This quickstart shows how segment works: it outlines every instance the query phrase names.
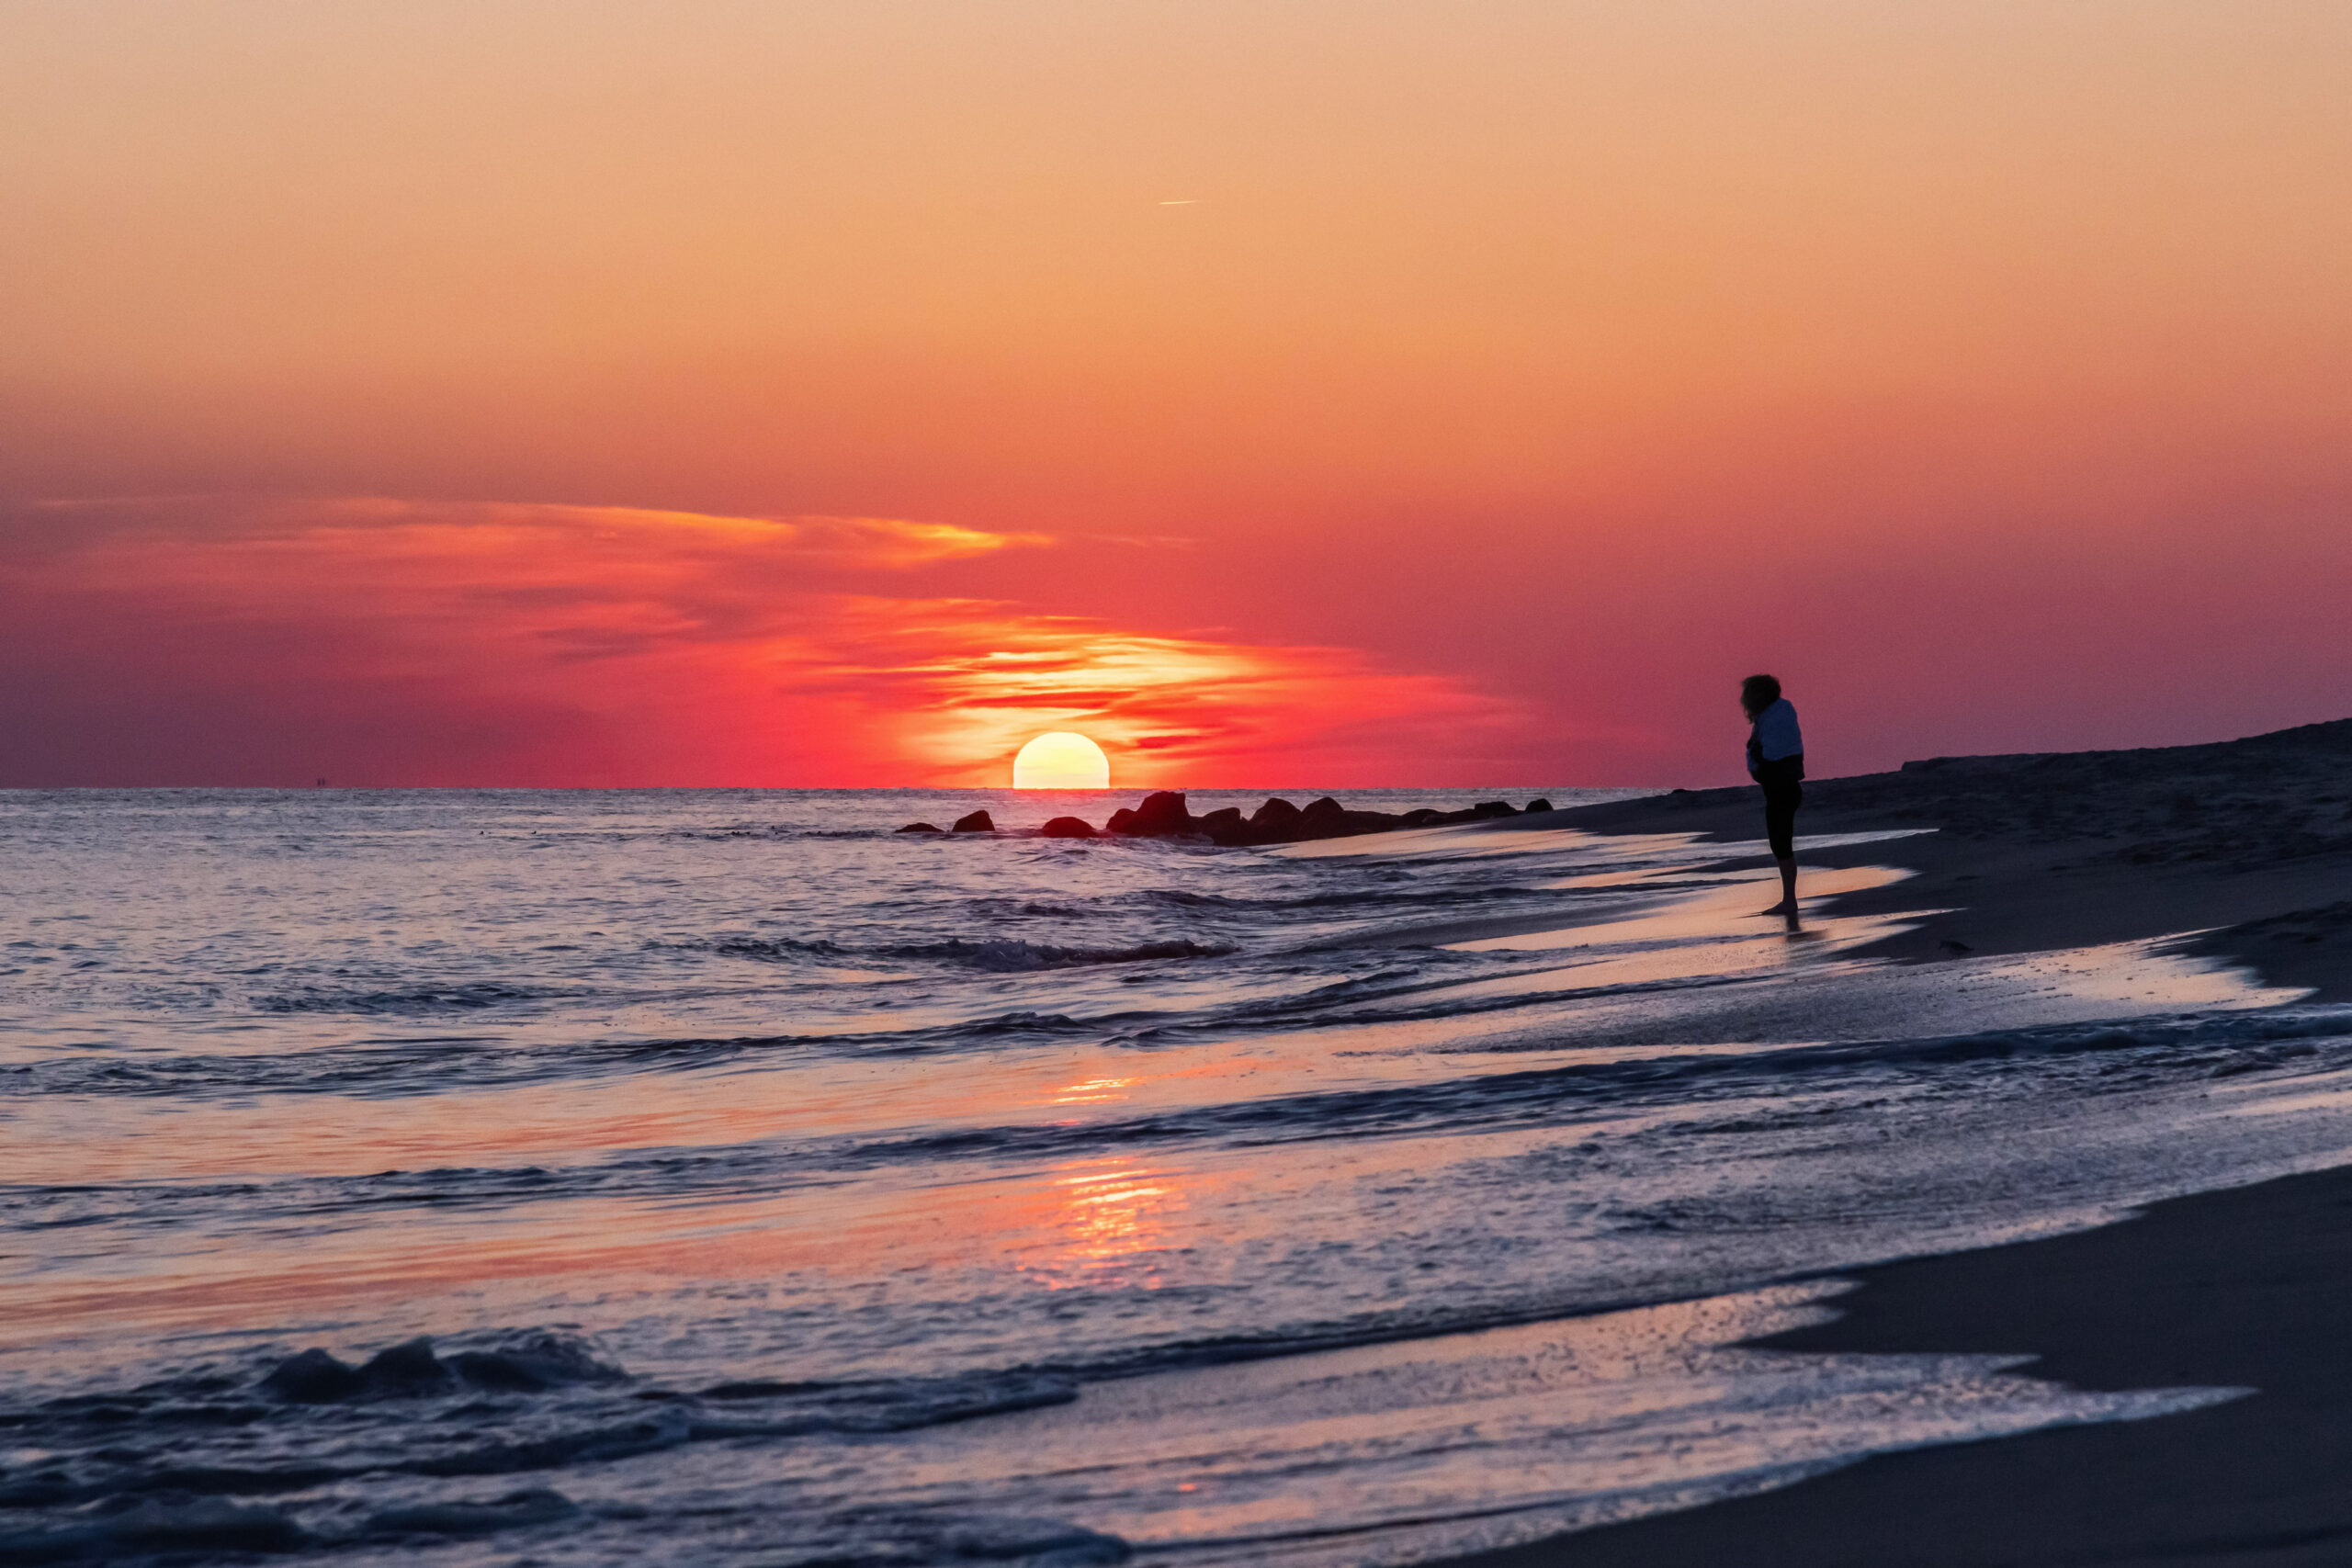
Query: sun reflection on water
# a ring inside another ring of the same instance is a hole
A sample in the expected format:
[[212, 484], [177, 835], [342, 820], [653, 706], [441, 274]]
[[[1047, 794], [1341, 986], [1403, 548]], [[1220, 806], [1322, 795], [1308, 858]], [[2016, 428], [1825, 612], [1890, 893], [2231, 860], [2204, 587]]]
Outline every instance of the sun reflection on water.
[[1138, 1081], [1133, 1077], [1097, 1077], [1064, 1086], [1054, 1091], [1048, 1102], [1055, 1105], [1092, 1104], [1105, 1102], [1124, 1098], [1119, 1092]]
[[1050, 1182], [1056, 1208], [1050, 1226], [1049, 1258], [1022, 1268], [1041, 1276], [1049, 1288], [1160, 1288], [1163, 1282], [1156, 1258], [1170, 1250], [1166, 1231], [1169, 1222], [1187, 1206], [1183, 1190], [1170, 1169], [1099, 1163], [1066, 1166]]

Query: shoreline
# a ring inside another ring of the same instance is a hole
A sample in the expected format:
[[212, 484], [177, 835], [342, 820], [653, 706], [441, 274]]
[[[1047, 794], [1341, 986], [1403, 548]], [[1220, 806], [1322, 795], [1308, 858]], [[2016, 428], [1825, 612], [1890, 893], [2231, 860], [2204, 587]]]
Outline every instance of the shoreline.
[[[1797, 825], [1800, 868], [1894, 864], [1915, 874], [1888, 887], [1834, 896], [1837, 912], [1883, 916], [1928, 909], [1910, 931], [1851, 953], [1913, 964], [2179, 936], [2183, 950], [2249, 967], [2269, 986], [2309, 989], [2311, 1001], [2352, 1001], [2352, 718], [2213, 745], [2115, 751], [1937, 759], [1885, 773], [1809, 781]], [[1760, 803], [1751, 785], [1577, 807], [1493, 822], [1482, 833], [1569, 828], [1605, 834], [1689, 833], [1725, 845], [1724, 867], [1764, 866]], [[1806, 837], [1927, 829], [1871, 843], [1806, 849]]]
[[2352, 1166], [2165, 1201], [2117, 1224], [2052, 1237], [1838, 1272], [1860, 1287], [1836, 1303], [1837, 1319], [1756, 1342], [1756, 1348], [1809, 1352], [2034, 1354], [2017, 1372], [2086, 1389], [2253, 1388], [2244, 1398], [2150, 1419], [2053, 1427], [2023, 1435], [1872, 1455], [1845, 1468], [1774, 1490], [1449, 1561], [1444, 1568], [1612, 1568], [1731, 1561], [1754, 1568], [1983, 1568], [1994, 1564], [2252, 1564], [2290, 1568], [2341, 1563], [2352, 1555], [2352, 1358], [2343, 1354], [2344, 1303], [2352, 1276]]
[[[1991, 1565], [2248, 1563], [2290, 1568], [2352, 1561], [2352, 1359], [2343, 1351], [2352, 1287], [2352, 1165], [2170, 1199], [2090, 1231], [1838, 1271], [1858, 1283], [1829, 1322], [1756, 1342], [1756, 1348], [1819, 1352], [2031, 1354], [2018, 1373], [2091, 1390], [2245, 1387], [2249, 1395], [2190, 1412], [1888, 1453], [1768, 1492], [1447, 1561], [1442, 1568], [1611, 1568], [1732, 1561], [1759, 1568], [1987, 1568]], [[1841, 914], [1929, 910], [1908, 931], [1851, 953], [1908, 964], [2175, 937], [2182, 952], [2240, 966], [2319, 1003], [2352, 999], [2352, 720], [2211, 746], [1929, 761], [1889, 773], [1810, 782], [1799, 823], [1801, 867], [1894, 864], [1914, 874], [1899, 884], [1827, 898]], [[1486, 832], [1566, 827], [1610, 834], [1688, 833], [1725, 845], [1724, 867], [1768, 865], [1754, 789], [1678, 792], [1495, 823]], [[1900, 839], [1806, 851], [1804, 836], [1929, 829]]]

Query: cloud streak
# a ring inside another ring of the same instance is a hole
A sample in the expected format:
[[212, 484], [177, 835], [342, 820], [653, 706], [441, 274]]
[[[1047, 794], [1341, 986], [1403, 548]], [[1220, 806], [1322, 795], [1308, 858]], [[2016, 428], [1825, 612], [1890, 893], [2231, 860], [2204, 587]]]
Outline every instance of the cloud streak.
[[1053, 543], [1046, 537], [888, 518], [762, 518], [608, 507], [352, 499], [238, 501], [199, 497], [43, 505], [16, 519], [0, 581], [19, 666], [42, 672], [13, 703], [15, 732], [34, 738], [6, 767], [16, 784], [288, 783], [316, 775], [378, 784], [1005, 784], [1013, 750], [1041, 729], [1079, 728], [1113, 754], [1115, 784], [1355, 783], [1458, 772], [1522, 717], [1514, 707], [1442, 676], [1392, 671], [1351, 648], [1263, 646], [1210, 632], [1143, 630], [950, 591], [958, 564]]

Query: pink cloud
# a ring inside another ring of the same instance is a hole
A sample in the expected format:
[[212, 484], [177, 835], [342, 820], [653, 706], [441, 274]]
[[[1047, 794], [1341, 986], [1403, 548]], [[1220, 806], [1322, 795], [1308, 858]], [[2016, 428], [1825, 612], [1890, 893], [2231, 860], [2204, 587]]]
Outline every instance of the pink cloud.
[[1044, 728], [1081, 729], [1113, 753], [1115, 784], [1366, 783], [1464, 775], [1524, 719], [1521, 709], [1439, 675], [1397, 671], [1351, 648], [1262, 646], [1209, 633], [1146, 631], [979, 597], [887, 586], [1050, 539], [889, 518], [739, 517], [623, 508], [353, 499], [244, 502], [200, 499], [69, 503], [39, 510], [49, 537], [0, 557], [0, 580], [23, 667], [44, 674], [16, 704], [17, 783], [288, 783], [317, 775], [380, 784], [1005, 784], [1018, 745]]

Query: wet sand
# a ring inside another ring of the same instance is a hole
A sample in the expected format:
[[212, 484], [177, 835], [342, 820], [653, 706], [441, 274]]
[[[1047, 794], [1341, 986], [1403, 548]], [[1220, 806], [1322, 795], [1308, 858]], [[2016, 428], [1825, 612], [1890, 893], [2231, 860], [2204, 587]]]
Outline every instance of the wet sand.
[[[1838, 899], [1838, 913], [1876, 914], [1924, 908], [1948, 911], [1856, 954], [1928, 962], [1973, 954], [2029, 952], [2198, 932], [2184, 947], [2249, 965], [2268, 984], [2312, 988], [2317, 1000], [2352, 1000], [2352, 718], [2215, 745], [2133, 750], [1928, 760], [1889, 773], [1808, 781], [1799, 824], [1801, 866], [1900, 865], [1917, 874], [1902, 883]], [[1482, 830], [1498, 833], [1556, 826], [1614, 833], [1692, 833], [1757, 852], [1724, 863], [1765, 867], [1760, 806], [1754, 788], [1690, 791], [1515, 818]], [[1900, 840], [1808, 851], [1805, 837], [1906, 829], [1934, 829]]]
[[[1860, 1269], [1836, 1321], [1764, 1342], [1804, 1351], [2030, 1353], [2030, 1373], [2084, 1388], [2245, 1387], [2247, 1397], [2181, 1415], [1883, 1456], [1771, 1493], [1460, 1560], [1453, 1568], [1573, 1568], [1713, 1562], [1814, 1568], [2016, 1564], [2262, 1564], [2268, 1568], [2352, 1562], [2352, 1167], [2160, 1203], [2135, 1219], [2084, 1234]], [[2209, 747], [1931, 761], [1890, 773], [1810, 782], [1799, 828], [1801, 865], [1897, 864], [1916, 877], [1833, 900], [1840, 912], [1940, 908], [1915, 929], [1858, 952], [1921, 963], [2197, 932], [2182, 947], [2248, 966], [2269, 984], [2310, 988], [2312, 999], [2352, 1001], [2352, 720]], [[1761, 829], [1754, 790], [1682, 792], [1498, 824], [1493, 832], [1554, 826], [1612, 832], [1691, 832], [1725, 841], [1732, 866]], [[1804, 836], [1930, 828], [1917, 837], [1806, 852]]]
[[2031, 1373], [2089, 1390], [2197, 1386], [2257, 1389], [2243, 1399], [2152, 1420], [2052, 1428], [2016, 1438], [1884, 1455], [1785, 1489], [1457, 1561], [1453, 1568], [1574, 1568], [1736, 1562], [1746, 1568], [1986, 1568], [1993, 1564], [2234, 1565], [2292, 1568], [2352, 1562], [2352, 1168], [2155, 1204], [2140, 1218], [2086, 1233], [1863, 1270], [1838, 1321], [1763, 1342], [1770, 1347], [1822, 1352], [2035, 1352]]

